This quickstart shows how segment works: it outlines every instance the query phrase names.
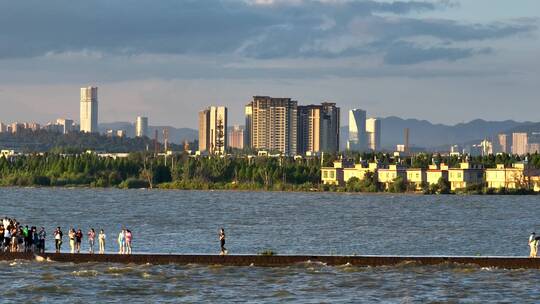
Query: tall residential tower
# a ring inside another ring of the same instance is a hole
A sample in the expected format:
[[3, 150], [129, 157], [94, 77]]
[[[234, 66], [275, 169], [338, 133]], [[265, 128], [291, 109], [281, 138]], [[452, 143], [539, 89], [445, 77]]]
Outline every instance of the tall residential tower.
[[138, 116], [136, 120], [135, 129], [135, 136], [138, 137], [144, 137], [148, 136], [148, 118], [146, 117]]
[[528, 133], [512, 133], [512, 153], [518, 155], [523, 155], [528, 153]]
[[206, 151], [211, 154], [223, 155], [228, 147], [228, 142], [227, 108], [222, 106], [212, 106], [199, 112], [199, 151], [203, 152]]
[[240, 149], [240, 150], [244, 148], [244, 135], [245, 133], [243, 128], [237, 125], [236, 125], [230, 130], [229, 131], [229, 138], [228, 143], [231, 148]]
[[507, 134], [501, 133], [502, 134], [498, 134], [497, 139], [498, 139], [497, 143], [496, 147], [497, 146], [496, 152], [507, 153], [511, 152], [510, 151], [511, 144], [510, 143], [510, 138]]
[[252, 144], [251, 136], [252, 132], [252, 126], [253, 108], [251, 103], [245, 106], [245, 124], [243, 137], [244, 139], [243, 147], [246, 148], [251, 148]]
[[367, 148], [372, 151], [378, 151], [380, 150], [381, 140], [381, 120], [374, 118], [370, 118], [366, 120], [366, 130], [367, 144]]
[[275, 98], [267, 96], [254, 96], [252, 101], [245, 109], [251, 108], [251, 130], [246, 129], [251, 142], [251, 148], [259, 150], [268, 150], [271, 152], [279, 152], [286, 155], [296, 155], [297, 151], [297, 101], [291, 100], [291, 98]]
[[298, 106], [297, 111], [297, 118], [298, 116], [297, 127], [298, 132], [297, 139], [297, 154], [325, 152], [335, 152], [339, 151], [340, 117], [340, 108], [334, 103], [325, 102], [320, 105], [316, 105]]
[[80, 105], [80, 131], [88, 133], [95, 133], [99, 132], [98, 127], [98, 87], [87, 87], [85, 88], [81, 88]]

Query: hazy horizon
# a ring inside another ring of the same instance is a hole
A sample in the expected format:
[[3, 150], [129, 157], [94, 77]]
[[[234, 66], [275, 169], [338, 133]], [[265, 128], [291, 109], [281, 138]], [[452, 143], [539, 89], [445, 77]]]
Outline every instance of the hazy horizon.
[[489, 121], [539, 121], [540, 71], [539, 50], [540, 0], [524, 0], [517, 3], [504, 0], [455, 1], [449, 0], [414, 1], [336, 0], [240, 0], [176, 1], [126, 0], [119, 2], [98, 0], [88, 3], [63, 0], [40, 1], [34, 0], [0, 1], [0, 122], [37, 121], [43, 123], [61, 117], [79, 120], [79, 88], [91, 85], [99, 86], [99, 118], [100, 122], [133, 121], [137, 115], [149, 116], [150, 124], [192, 128], [197, 126], [197, 111], [209, 105], [228, 106], [231, 125], [243, 123], [243, 107], [253, 95], [287, 96], [306, 104], [334, 101], [342, 108], [342, 125], [346, 124], [346, 110], [353, 108], [364, 108], [370, 117], [397, 116], [450, 125], [481, 119]]
[[[452, 127], [461, 124], [466, 124], [478, 120], [489, 122], [495, 122], [514, 121], [518, 123], [540, 123], [540, 120], [536, 121], [531, 121], [527, 120], [523, 121], [511, 120], [512, 119], [502, 120], [488, 120], [481, 118], [477, 118], [469, 120], [463, 122], [449, 123], [442, 123], [431, 121], [427, 119], [418, 118], [410, 117], [402, 117], [395, 115], [391, 115], [384, 117], [373, 117], [379, 119], [386, 119], [390, 118], [395, 117], [399, 119], [406, 120], [426, 121], [431, 124], [436, 125], [440, 125]], [[180, 126], [172, 124], [164, 123], [152, 123], [149, 117], [149, 126], [154, 127], [172, 127], [178, 129], [183, 129], [181, 128], [197, 130], [197, 125], [189, 126]], [[100, 125], [105, 124], [124, 123], [128, 123], [134, 126], [135, 124], [135, 118], [133, 121], [121, 120], [117, 120], [99, 121], [98, 124]], [[21, 120], [17, 121], [10, 121], [0, 120], [0, 122], [5, 124], [17, 122], [35, 122], [44, 125], [51, 121], [39, 121], [35, 120], [29, 121], [25, 121]], [[239, 125], [244, 126], [244, 121], [236, 123], [236, 122], [228, 124], [230, 128], [235, 125]], [[340, 126], [344, 127], [348, 126], [348, 120], [342, 120]], [[74, 123], [79, 123], [78, 119], [74, 119]], [[62, 118], [72, 119], [71, 117], [57, 117]]]

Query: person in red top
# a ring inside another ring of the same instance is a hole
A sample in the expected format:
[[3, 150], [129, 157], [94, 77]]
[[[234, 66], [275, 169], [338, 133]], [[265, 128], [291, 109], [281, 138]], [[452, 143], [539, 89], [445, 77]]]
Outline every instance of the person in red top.
[[125, 237], [126, 245], [126, 254], [131, 254], [132, 252], [132, 232], [128, 229], [126, 229]]

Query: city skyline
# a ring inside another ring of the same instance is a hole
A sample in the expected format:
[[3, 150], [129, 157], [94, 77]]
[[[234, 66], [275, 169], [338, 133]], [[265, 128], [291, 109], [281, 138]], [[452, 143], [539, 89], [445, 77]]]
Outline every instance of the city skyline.
[[[250, 148], [258, 150], [278, 151], [286, 155], [311, 155], [323, 152], [336, 152], [342, 149], [341, 140], [340, 107], [331, 102], [323, 102], [319, 105], [299, 105], [297, 101], [290, 98], [263, 96], [253, 96], [253, 100], [244, 107], [245, 123], [245, 133], [236, 125], [230, 131], [228, 127], [228, 109], [223, 106], [210, 106], [199, 112], [199, 153], [223, 154], [229, 149], [229, 142], [234, 142], [234, 148]], [[125, 137], [130, 135], [125, 129], [107, 129], [103, 133], [98, 124], [98, 88], [94, 86], [80, 88], [80, 126], [70, 119], [59, 118], [44, 125], [34, 122], [13, 122], [7, 125], [0, 121], [0, 132], [17, 133], [23, 130], [43, 130], [66, 134], [77, 130], [84, 133], [102, 133], [111, 137]], [[536, 153], [540, 151], [539, 132], [533, 130], [531, 134], [512, 132], [512, 144], [509, 148], [506, 134], [499, 132], [497, 136], [484, 136], [480, 143], [470, 143], [463, 146], [454, 143], [450, 144], [450, 153], [477, 155], [487, 155], [497, 153], [506, 153], [510, 148], [515, 155], [523, 155], [529, 153]], [[367, 111], [360, 109], [352, 109], [347, 112], [349, 117], [348, 134], [345, 150], [356, 151], [381, 151], [381, 120], [377, 118], [367, 118]], [[134, 125], [134, 137], [148, 137], [148, 117], [137, 116]], [[409, 132], [409, 127], [405, 127], [403, 142], [396, 144], [395, 151], [409, 153], [411, 148]], [[168, 142], [168, 128], [163, 128], [165, 146]], [[416, 146], [422, 150], [427, 147]]]
[[[223, 154], [229, 146], [229, 142], [235, 142], [234, 148], [242, 147], [269, 150], [277, 150], [287, 154], [313, 155], [323, 152], [333, 152], [342, 149], [341, 143], [346, 143], [345, 149], [355, 151], [379, 151], [381, 147], [381, 120], [377, 118], [367, 118], [366, 111], [359, 109], [348, 110], [349, 126], [340, 126], [340, 107], [336, 107], [336, 103], [324, 102], [319, 105], [300, 105], [290, 98], [278, 98], [266, 96], [253, 96], [253, 101], [245, 105], [245, 134], [242, 130], [240, 137], [238, 124], [235, 128], [236, 133], [230, 138], [227, 108], [211, 106], [199, 112], [199, 142], [202, 147], [199, 151], [204, 152]], [[82, 123], [78, 125], [71, 119], [59, 118], [44, 125], [34, 122], [14, 122], [6, 124], [0, 121], [0, 132], [16, 133], [26, 129], [36, 131], [40, 129], [65, 134], [76, 131], [91, 133], [102, 133], [108, 136], [129, 136], [125, 129], [115, 129], [107, 128], [104, 133], [98, 126], [98, 88], [94, 86], [80, 88], [80, 119]], [[484, 136], [480, 143], [470, 143], [463, 146], [451, 142], [450, 152], [466, 153], [472, 155], [486, 155], [494, 153], [505, 153], [511, 148], [513, 154], [521, 155], [540, 151], [540, 143], [537, 131], [533, 131], [531, 142], [528, 133], [512, 133], [512, 146], [506, 141], [507, 135], [500, 132], [496, 137], [492, 135]], [[135, 137], [149, 136], [148, 129], [148, 117], [138, 116], [133, 124]], [[411, 146], [409, 139], [409, 127], [404, 127], [404, 142], [396, 144], [396, 151], [408, 153]], [[341, 136], [341, 127], [348, 127], [349, 131], [347, 139]], [[222, 148], [216, 151], [214, 147], [219, 141]], [[218, 125], [223, 135], [217, 139]], [[252, 138], [256, 138], [258, 142], [252, 143]], [[162, 131], [168, 133], [167, 126]]]
[[[516, 5], [503, 0], [453, 1], [239, 1], [178, 2], [167, 0], [156, 3], [144, 0], [124, 14], [125, 5], [98, 0], [90, 8], [80, 3], [34, 2], [30, 11], [24, 1], [0, 3], [10, 8], [0, 11], [3, 42], [0, 52], [0, 121], [52, 121], [59, 117], [78, 118], [77, 96], [72, 89], [90, 83], [100, 87], [100, 100], [104, 101], [99, 121], [131, 121], [142, 112], [156, 124], [183, 127], [197, 126], [196, 117], [182, 113], [193, 113], [206, 104], [218, 103], [232, 109], [241, 107], [254, 95], [290, 96], [307, 104], [330, 100], [344, 109], [364, 108], [375, 117], [395, 116], [428, 120], [434, 123], [454, 124], [479, 118], [490, 120], [538, 121], [535, 110], [539, 93], [540, 64], [536, 59], [540, 43], [538, 37], [540, 2], [525, 0]], [[231, 124], [242, 124], [243, 114], [239, 111], [230, 114]], [[186, 11], [194, 12], [202, 18], [190, 18]], [[98, 28], [93, 26], [98, 15], [102, 16]], [[33, 30], [38, 23], [41, 30], [39, 35]], [[117, 20], [128, 26], [118, 28]], [[200, 28], [196, 33], [188, 28]]]
[[[75, 101], [77, 109], [76, 113], [72, 115], [62, 115], [66, 111], [44, 116], [54, 117], [50, 119], [33, 119], [23, 116], [19, 119], [9, 118], [2, 119], [3, 115], [0, 112], [0, 122], [5, 123], [30, 122], [40, 124], [44, 126], [49, 123], [53, 123], [60, 119], [61, 120], [67, 119], [80, 124], [81, 104], [81, 95], [76, 95], [80, 98]], [[414, 117], [407, 117], [394, 113], [395, 114], [390, 113], [386, 116], [372, 116], [365, 120], [373, 119], [377, 120], [387, 118], [396, 117], [407, 120], [411, 120], [426, 121], [434, 125], [455, 126], [460, 124], [467, 123], [477, 120], [491, 121], [496, 122], [506, 121], [510, 120], [523, 123], [533, 123], [540, 122], [540, 117], [535, 120], [516, 120], [508, 118], [503, 118], [499, 120], [494, 120], [486, 119], [480, 116], [454, 123], [439, 123], [428, 118]], [[133, 115], [135, 116], [120, 119], [102, 120], [101, 109], [98, 113], [99, 118], [98, 125], [102, 123], [131, 122], [134, 126], [138, 125], [136, 119], [140, 117], [148, 119], [149, 116], [141, 116], [138, 114]], [[233, 113], [237, 119], [228, 125], [238, 125], [242, 126], [246, 123], [245, 118], [245, 110], [241, 110], [245, 107], [245, 103], [239, 109], [235, 109]], [[179, 120], [175, 120], [171, 121], [165, 121], [157, 122], [153, 125], [167, 126], [179, 128], [185, 128], [198, 129], [198, 121], [197, 119], [193, 125], [178, 125], [174, 123]], [[345, 111], [341, 111], [340, 121], [350, 121], [349, 112], [351, 110], [356, 110], [357, 106], [352, 108], [344, 108]], [[81, 88], [81, 90], [91, 88], [97, 88], [97, 86], [90, 86], [86, 88]], [[341, 124], [341, 127], [348, 126], [348, 124]], [[279, 98], [290, 98], [288, 97], [276, 97]], [[319, 103], [324, 103], [324, 101], [319, 101]], [[197, 112], [201, 109], [194, 111]], [[316, 104], [318, 102], [312, 102]]]

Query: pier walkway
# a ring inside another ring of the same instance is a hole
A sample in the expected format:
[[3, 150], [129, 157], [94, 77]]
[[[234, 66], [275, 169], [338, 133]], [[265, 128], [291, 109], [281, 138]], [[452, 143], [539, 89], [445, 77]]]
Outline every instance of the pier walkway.
[[100, 263], [147, 264], [178, 264], [183, 265], [190, 264], [236, 266], [260, 266], [271, 267], [288, 266], [305, 262], [320, 263], [333, 266], [343, 265], [366, 266], [392, 266], [405, 263], [411, 263], [422, 265], [455, 264], [472, 265], [482, 267], [491, 267], [507, 269], [540, 269], [540, 258], [514, 257], [433, 256], [342, 256], [310, 255], [277, 255], [273, 256], [253, 255], [231, 255], [223, 256], [215, 255], [147, 254], [120, 255], [116, 254], [89, 254], [49, 253], [42, 254], [24, 253], [0, 253], [0, 260], [28, 260], [83, 263], [95, 262]]

